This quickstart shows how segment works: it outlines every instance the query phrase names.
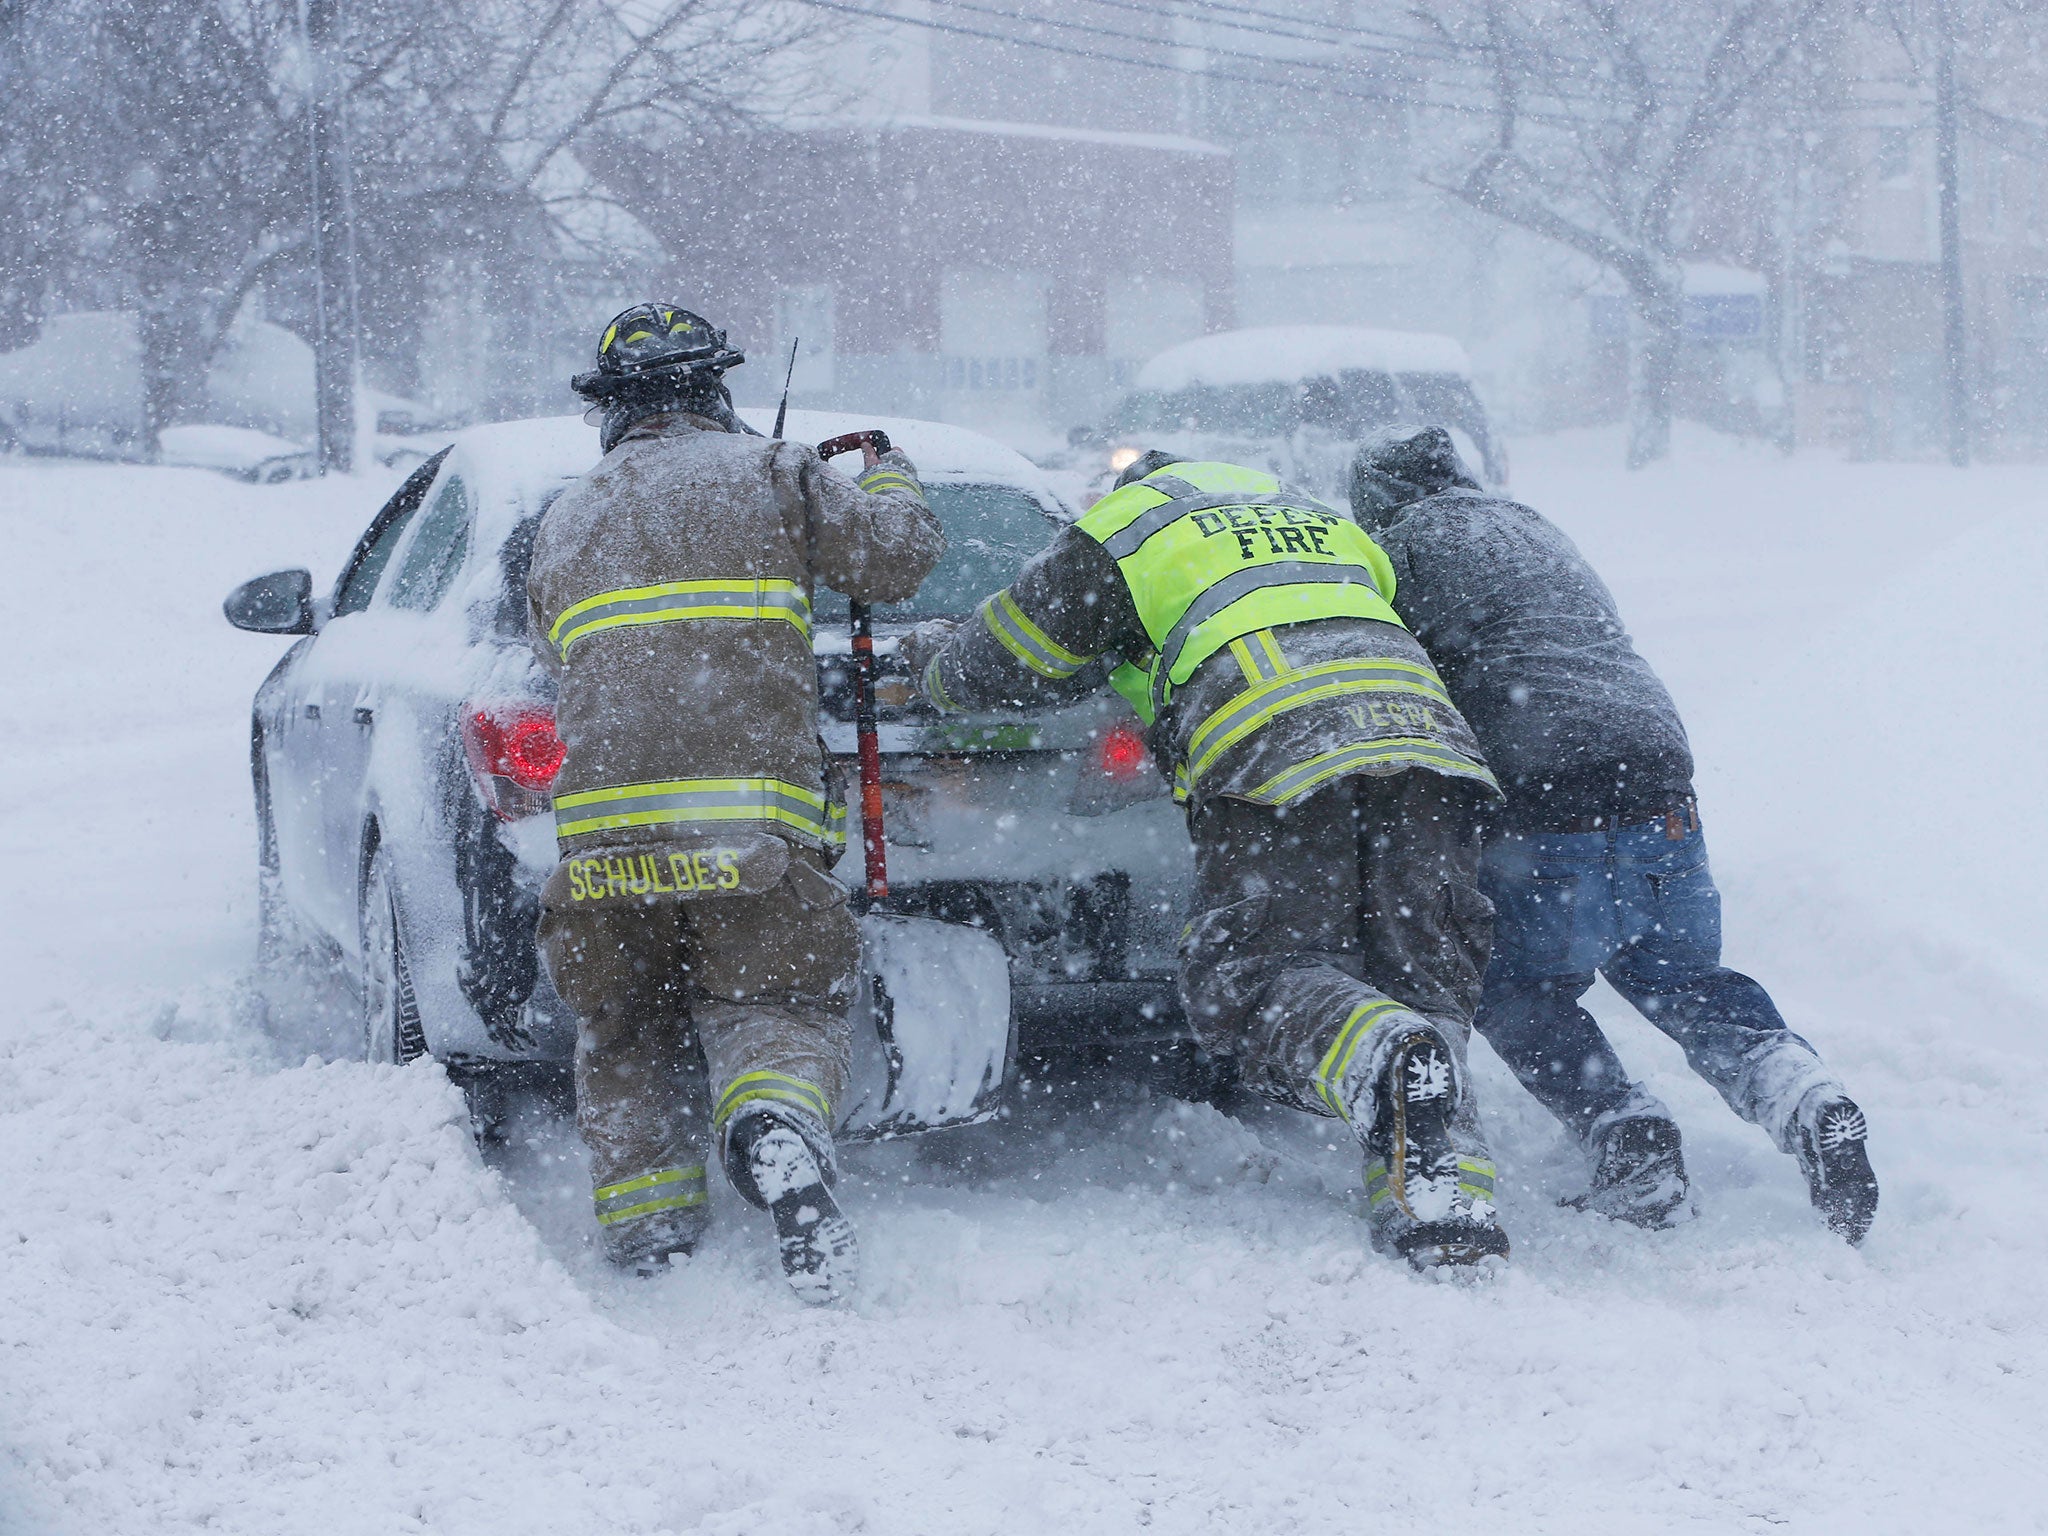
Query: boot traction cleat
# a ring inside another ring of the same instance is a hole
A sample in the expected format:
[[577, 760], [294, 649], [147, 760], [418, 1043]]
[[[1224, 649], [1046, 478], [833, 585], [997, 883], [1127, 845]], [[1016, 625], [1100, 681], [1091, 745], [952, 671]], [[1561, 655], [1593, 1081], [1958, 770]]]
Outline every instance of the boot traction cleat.
[[1859, 1106], [1838, 1091], [1801, 1104], [1796, 1120], [1794, 1152], [1808, 1184], [1811, 1201], [1833, 1231], [1852, 1245], [1860, 1245], [1873, 1223], [1879, 1199], [1878, 1186], [1867, 1156], [1868, 1121]]
[[782, 1269], [793, 1290], [804, 1302], [818, 1306], [841, 1299], [852, 1292], [858, 1276], [858, 1246], [854, 1229], [837, 1205], [808, 1143], [794, 1130], [765, 1114], [734, 1130], [729, 1158], [741, 1162], [745, 1174], [734, 1183], [768, 1209], [775, 1223]]

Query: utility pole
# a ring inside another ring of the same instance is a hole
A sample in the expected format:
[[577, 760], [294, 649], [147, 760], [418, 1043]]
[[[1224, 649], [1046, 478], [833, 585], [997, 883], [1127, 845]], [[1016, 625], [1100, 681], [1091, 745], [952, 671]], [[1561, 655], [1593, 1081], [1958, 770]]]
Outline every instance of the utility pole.
[[315, 393], [317, 460], [322, 473], [351, 471], [355, 438], [354, 397], [356, 367], [350, 263], [353, 233], [348, 224], [348, 177], [333, 55], [342, 0], [301, 0], [301, 27], [309, 83], [306, 103], [309, 173], [309, 206], [315, 286]]
[[1948, 451], [1951, 462], [1959, 467], [1970, 463], [1970, 428], [1965, 297], [1961, 253], [1959, 163], [1955, 53], [1954, 0], [1937, 0], [1938, 46], [1936, 87], [1938, 203], [1941, 277], [1944, 320], [1944, 361]]

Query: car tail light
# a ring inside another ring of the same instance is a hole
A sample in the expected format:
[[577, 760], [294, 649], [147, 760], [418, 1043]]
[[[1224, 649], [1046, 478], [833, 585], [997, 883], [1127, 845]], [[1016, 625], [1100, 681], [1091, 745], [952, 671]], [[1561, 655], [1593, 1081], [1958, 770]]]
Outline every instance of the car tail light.
[[1128, 782], [1140, 776], [1146, 768], [1149, 750], [1141, 732], [1127, 721], [1118, 724], [1103, 736], [1098, 747], [1098, 765], [1107, 777], [1120, 782]]
[[552, 709], [530, 702], [465, 705], [461, 716], [465, 752], [485, 802], [501, 820], [517, 820], [547, 810], [552, 802], [548, 792], [562, 765], [567, 749], [557, 733]]

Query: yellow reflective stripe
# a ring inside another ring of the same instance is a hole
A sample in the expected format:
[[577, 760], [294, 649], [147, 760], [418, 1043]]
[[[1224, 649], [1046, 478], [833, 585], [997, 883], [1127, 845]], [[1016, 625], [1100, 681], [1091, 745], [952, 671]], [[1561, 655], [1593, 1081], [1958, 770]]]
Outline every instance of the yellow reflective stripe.
[[700, 1164], [663, 1170], [594, 1189], [597, 1218], [601, 1225], [609, 1225], [665, 1210], [685, 1208], [705, 1203], [708, 1197], [704, 1166]]
[[862, 490], [870, 494], [881, 494], [889, 491], [904, 490], [922, 498], [922, 488], [916, 480], [901, 472], [891, 469], [877, 469], [861, 476], [857, 483]]
[[618, 626], [697, 620], [781, 620], [791, 623], [808, 639], [810, 632], [810, 600], [798, 582], [777, 578], [728, 578], [677, 582], [601, 592], [568, 607], [552, 624], [548, 637], [566, 661], [571, 645], [588, 635]]
[[1424, 665], [1399, 661], [1347, 659], [1284, 673], [1237, 694], [1201, 723], [1189, 740], [1190, 779], [1197, 779], [1215, 763], [1217, 757], [1282, 712], [1346, 692], [1406, 691], [1419, 693], [1448, 710], [1452, 705], [1435, 671]]
[[608, 352], [617, 336], [617, 325], [609, 325], [601, 342], [599, 350], [600, 354]]
[[1498, 789], [1497, 781], [1485, 766], [1433, 740], [1422, 738], [1389, 738], [1316, 756], [1283, 771], [1243, 797], [1260, 804], [1276, 805], [1289, 803], [1330, 779], [1351, 772], [1394, 765], [1422, 766], [1476, 779]]
[[940, 657], [934, 656], [928, 664], [923, 677], [923, 687], [927, 697], [942, 713], [959, 713], [959, 706], [952, 700], [943, 687], [940, 669]]
[[1459, 1175], [1459, 1188], [1469, 1194], [1491, 1200], [1495, 1192], [1496, 1168], [1490, 1160], [1460, 1157], [1457, 1163]]
[[1035, 673], [1054, 680], [1070, 677], [1093, 659], [1078, 656], [1050, 639], [1005, 590], [985, 602], [980, 610], [985, 624], [994, 638]]
[[1339, 1092], [1344, 1075], [1359, 1047], [1375, 1028], [1391, 1014], [1407, 1012], [1398, 1002], [1382, 999], [1361, 1005], [1349, 1015], [1316, 1069], [1313, 1080], [1317, 1092], [1334, 1114], [1348, 1122], [1349, 1118]]
[[818, 841], [829, 841], [828, 806], [824, 796], [804, 786], [771, 778], [673, 780], [602, 788], [557, 796], [554, 801], [558, 838], [632, 826], [743, 821], [768, 821], [786, 825]]
[[1186, 763], [1182, 762], [1175, 766], [1172, 789], [1173, 797], [1176, 803], [1185, 803], [1191, 792], [1191, 784]]
[[764, 1070], [742, 1075], [730, 1084], [721, 1098], [714, 1119], [715, 1127], [721, 1130], [738, 1109], [751, 1102], [780, 1102], [800, 1108], [829, 1125], [831, 1118], [829, 1103], [820, 1088], [802, 1079], [773, 1071]]

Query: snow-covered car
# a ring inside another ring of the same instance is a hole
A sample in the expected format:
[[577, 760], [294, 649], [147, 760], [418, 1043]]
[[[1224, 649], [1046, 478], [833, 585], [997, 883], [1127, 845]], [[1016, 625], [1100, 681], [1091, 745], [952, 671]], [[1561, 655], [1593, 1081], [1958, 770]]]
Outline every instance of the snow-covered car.
[[[570, 417], [472, 428], [414, 471], [369, 523], [330, 591], [317, 597], [307, 570], [284, 570], [243, 584], [224, 605], [242, 629], [300, 636], [260, 687], [250, 721], [265, 955], [277, 970], [296, 957], [322, 958], [351, 978], [363, 1002], [365, 1051], [374, 1059], [404, 1061], [429, 1052], [475, 1083], [506, 1063], [567, 1062], [575, 1029], [539, 966], [534, 937], [540, 887], [556, 859], [549, 787], [564, 754], [552, 716], [552, 682], [528, 649], [524, 589], [534, 533], [545, 508], [598, 457], [591, 429]], [[924, 617], [957, 616], [1009, 580], [1072, 514], [1028, 460], [977, 433], [931, 423], [792, 412], [786, 435], [813, 441], [878, 425], [917, 462], [950, 549], [914, 600], [874, 611], [892, 913], [972, 924], [996, 937], [1009, 959], [1015, 1049], [1028, 1058], [1079, 1046], [1144, 1045], [1178, 1036], [1173, 949], [1191, 869], [1186, 834], [1121, 703], [1108, 696], [1046, 718], [937, 717], [893, 661], [894, 640]], [[855, 747], [845, 599], [820, 590], [816, 612], [824, 739], [852, 776]], [[862, 855], [856, 845], [840, 872], [857, 886]]]
[[167, 465], [209, 469], [249, 483], [273, 484], [310, 476], [318, 472], [314, 453], [298, 443], [252, 428], [222, 425], [196, 424], [164, 428], [159, 435], [159, 462]]
[[1351, 458], [1360, 436], [1379, 427], [1411, 422], [1449, 427], [1464, 456], [1496, 487], [1507, 480], [1506, 454], [1473, 387], [1468, 359], [1460, 344], [1448, 336], [1340, 326], [1281, 326], [1219, 332], [1170, 348], [1141, 366], [1132, 388], [1099, 425], [1076, 428], [1060, 467], [1080, 472], [1098, 495], [1144, 450], [1155, 447], [1263, 469], [1343, 506]]

